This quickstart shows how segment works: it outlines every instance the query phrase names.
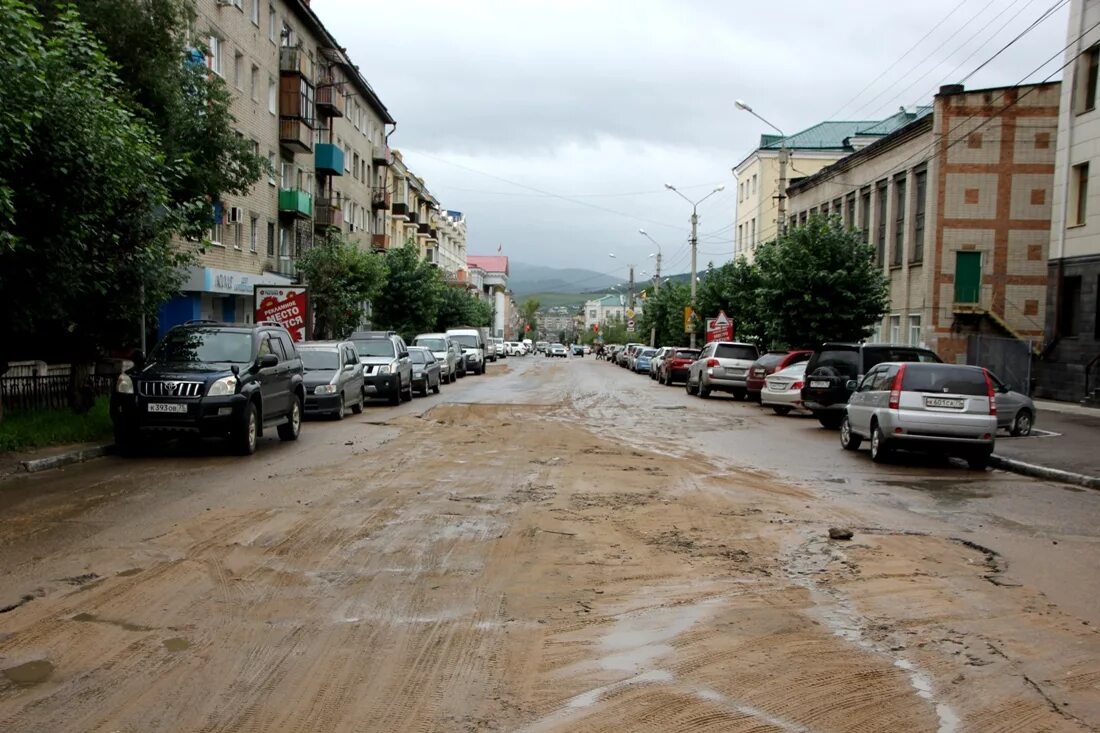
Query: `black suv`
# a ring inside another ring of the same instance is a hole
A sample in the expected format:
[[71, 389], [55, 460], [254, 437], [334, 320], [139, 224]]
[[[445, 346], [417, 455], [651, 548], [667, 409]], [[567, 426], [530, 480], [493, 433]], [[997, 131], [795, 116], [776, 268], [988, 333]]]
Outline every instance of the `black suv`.
[[412, 369], [408, 349], [402, 338], [393, 332], [371, 331], [360, 331], [352, 334], [348, 339], [353, 342], [363, 365], [364, 393], [367, 397], [387, 396], [391, 404], [395, 405], [413, 398]]
[[172, 328], [150, 353], [147, 361], [139, 354], [134, 368], [120, 376], [110, 399], [116, 446], [124, 453], [136, 446], [144, 434], [155, 433], [228, 438], [240, 454], [252, 454], [264, 430], [275, 426], [282, 441], [296, 440], [299, 434], [304, 396], [302, 361], [287, 330], [275, 323], [230, 324], [205, 321], [191, 322]]
[[845, 408], [851, 394], [848, 385], [849, 380], [859, 380], [873, 367], [882, 362], [939, 362], [943, 361], [933, 352], [924, 348], [907, 345], [826, 342], [816, 349], [807, 364], [801, 396], [805, 408], [810, 410], [824, 427], [834, 429], [839, 427], [845, 414]]

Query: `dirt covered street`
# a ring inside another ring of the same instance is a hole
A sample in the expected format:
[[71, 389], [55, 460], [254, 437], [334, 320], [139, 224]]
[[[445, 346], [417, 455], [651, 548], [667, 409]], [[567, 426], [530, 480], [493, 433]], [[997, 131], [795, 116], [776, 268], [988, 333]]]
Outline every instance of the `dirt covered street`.
[[[705, 403], [592, 359], [513, 359], [402, 408], [376, 407], [340, 423], [308, 422], [295, 445], [264, 439], [256, 456], [242, 460], [213, 448], [126, 460], [114, 457], [0, 486], [0, 730], [16, 732], [295, 731], [1073, 731], [1100, 730], [1100, 634], [1074, 586], [1096, 583], [1098, 497], [990, 471], [979, 488], [1008, 509], [899, 507], [908, 482], [976, 480], [966, 469], [887, 467], [891, 474], [841, 483], [797, 479], [778, 469], [784, 451], [806, 454], [789, 432], [805, 422], [760, 417], [777, 438], [760, 461], [740, 449], [749, 441], [712, 437], [738, 421], [753, 424], [755, 407], [721, 399]], [[1024, 493], [1090, 528], [1063, 526], [1060, 536], [1007, 516]], [[865, 454], [836, 456], [829, 473], [854, 476], [872, 469]], [[1008, 548], [1022, 547], [1034, 562], [1019, 573]], [[852, 528], [852, 540], [829, 540], [829, 527]], [[1005, 549], [983, 535], [995, 523]], [[1002, 516], [998, 523], [974, 518], [987, 511]]]

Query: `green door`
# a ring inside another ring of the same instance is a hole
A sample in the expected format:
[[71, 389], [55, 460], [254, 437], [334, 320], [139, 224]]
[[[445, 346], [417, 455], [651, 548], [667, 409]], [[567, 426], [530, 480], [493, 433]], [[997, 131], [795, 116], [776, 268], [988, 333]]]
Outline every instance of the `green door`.
[[981, 277], [981, 252], [969, 251], [958, 251], [956, 255], [955, 284], [955, 303], [978, 303], [980, 299]]

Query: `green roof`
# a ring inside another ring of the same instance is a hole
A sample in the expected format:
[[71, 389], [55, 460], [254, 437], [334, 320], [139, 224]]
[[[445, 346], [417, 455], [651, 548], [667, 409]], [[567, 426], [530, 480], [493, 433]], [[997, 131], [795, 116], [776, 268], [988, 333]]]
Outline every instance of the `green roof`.
[[827, 121], [819, 123], [784, 139], [781, 135], [761, 134], [760, 149], [778, 149], [782, 146], [794, 150], [824, 150], [847, 151], [853, 150], [847, 140], [856, 136], [885, 136], [931, 112], [931, 106], [917, 107], [913, 113], [903, 109], [883, 120], [841, 121]]

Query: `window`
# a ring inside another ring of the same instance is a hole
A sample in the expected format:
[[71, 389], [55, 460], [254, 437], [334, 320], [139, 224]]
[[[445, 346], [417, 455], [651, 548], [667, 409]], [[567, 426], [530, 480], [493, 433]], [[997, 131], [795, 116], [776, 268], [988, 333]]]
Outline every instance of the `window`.
[[1073, 165], [1073, 176], [1072, 180], [1074, 201], [1074, 213], [1071, 226], [1082, 226], [1086, 223], [1089, 168], [1089, 162]]
[[856, 225], [856, 217], [855, 213], [856, 209], [856, 200], [854, 192], [853, 194], [849, 194], [846, 200], [846, 206], [844, 218], [844, 223], [848, 229], [854, 229]]
[[908, 318], [909, 335], [908, 344], [914, 346], [919, 346], [921, 339], [921, 316], [918, 314], [910, 314]]
[[253, 213], [250, 217], [250, 252], [257, 253], [258, 239], [259, 217]]
[[919, 264], [923, 259], [923, 249], [925, 233], [926, 196], [927, 180], [927, 170], [919, 170], [915, 176], [916, 197], [914, 215], [914, 230], [910, 262]]
[[753, 218], [750, 223], [751, 224], [750, 245], [752, 249], [756, 249], [756, 236], [757, 238], [756, 220], [757, 219]]
[[259, 8], [260, 0], [250, 0], [250, 19], [253, 24], [258, 27], [260, 23], [259, 16]]
[[901, 319], [900, 315], [891, 315], [889, 318], [889, 325], [890, 343], [896, 344], [900, 342], [901, 334], [900, 335], [901, 323]]
[[278, 112], [278, 88], [274, 77], [269, 75], [268, 88], [268, 103], [269, 111], [272, 115], [276, 115]]
[[267, 255], [272, 258], [275, 254], [275, 226], [274, 222], [268, 221], [267, 224]]
[[743, 225], [738, 225], [737, 230], [737, 238], [736, 249], [740, 249], [743, 248], [743, 241], [742, 237], [743, 233]]
[[268, 181], [270, 185], [275, 186], [277, 182], [276, 181], [277, 162], [275, 153], [269, 150], [267, 154], [268, 166], [269, 166], [268, 173]]
[[208, 44], [208, 52], [206, 56], [206, 65], [208, 69], [221, 76], [222, 70], [221, 65], [222, 43], [221, 39], [214, 35], [210, 35], [207, 40]]
[[289, 189], [294, 188], [296, 183], [294, 175], [294, 167], [292, 161], [280, 160], [280, 187], [284, 189]]
[[868, 245], [870, 233], [871, 189], [868, 187], [861, 190], [860, 195], [860, 227], [863, 243]]
[[876, 192], [876, 239], [875, 243], [876, 249], [876, 262], [881, 265], [885, 262], [886, 219], [887, 197], [887, 185], [885, 181], [878, 184]]
[[253, 64], [251, 67], [250, 76], [250, 93], [252, 101], [257, 102], [259, 101], [260, 86], [259, 77], [259, 67]]
[[291, 253], [292, 233], [288, 228], [280, 226], [279, 231], [279, 255], [280, 259], [289, 259]]
[[240, 250], [242, 242], [242, 223], [237, 223], [233, 225], [233, 245], [235, 249]]
[[1075, 77], [1076, 84], [1075, 95], [1076, 99], [1075, 110], [1078, 115], [1095, 109], [1097, 92], [1098, 72], [1100, 68], [1100, 46], [1095, 46], [1081, 53], [1078, 59]]
[[275, 6], [273, 2], [269, 2], [268, 7], [268, 31], [269, 39], [272, 43], [276, 43], [277, 21]]
[[358, 153], [354, 153], [353, 157], [353, 161], [352, 174], [354, 179], [359, 180], [360, 162]]
[[234, 55], [234, 84], [239, 90], [243, 90], [244, 86], [244, 57], [242, 53], [238, 51]]
[[905, 225], [906, 198], [907, 188], [905, 178], [900, 176], [894, 181], [896, 195], [894, 243], [891, 265], [900, 266], [903, 260]]
[[752, 193], [756, 195], [757, 189], [757, 176], [755, 173], [752, 177], [751, 182]]
[[344, 167], [345, 173], [351, 173], [351, 163], [353, 154], [350, 145], [344, 145]]
[[841, 199], [837, 199], [832, 202], [830, 213], [835, 216], [842, 216], [842, 203]]
[[220, 221], [212, 225], [210, 232], [210, 239], [212, 243], [219, 246], [222, 244], [223, 236], [223, 227]]
[[1063, 337], [1075, 337], [1079, 335], [1081, 315], [1081, 300], [1082, 280], [1080, 276], [1063, 277], [1060, 298], [1060, 311], [1059, 330]]

